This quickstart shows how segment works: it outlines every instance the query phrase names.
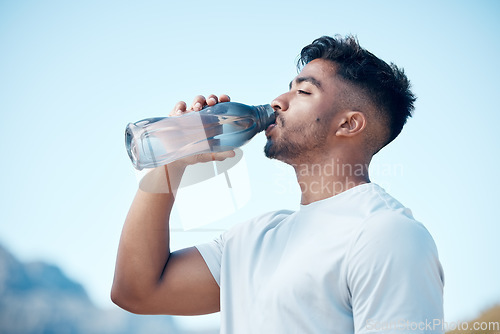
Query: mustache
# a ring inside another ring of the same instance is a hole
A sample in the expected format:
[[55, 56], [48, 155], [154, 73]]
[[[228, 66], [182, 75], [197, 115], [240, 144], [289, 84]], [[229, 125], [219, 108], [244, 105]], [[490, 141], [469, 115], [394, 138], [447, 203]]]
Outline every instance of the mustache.
[[282, 115], [276, 112], [275, 113], [275, 123], [278, 127], [279, 126], [283, 127], [285, 123], [285, 121]]

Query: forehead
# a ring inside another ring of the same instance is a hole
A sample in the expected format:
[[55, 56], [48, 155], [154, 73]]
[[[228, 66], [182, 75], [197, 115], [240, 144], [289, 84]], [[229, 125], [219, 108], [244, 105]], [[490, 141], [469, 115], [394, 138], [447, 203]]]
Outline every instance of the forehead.
[[296, 78], [296, 80], [302, 77], [310, 77], [314, 78], [319, 81], [322, 85], [325, 84], [330, 84], [334, 82], [336, 78], [336, 65], [332, 62], [328, 60], [322, 59], [316, 59], [306, 64]]

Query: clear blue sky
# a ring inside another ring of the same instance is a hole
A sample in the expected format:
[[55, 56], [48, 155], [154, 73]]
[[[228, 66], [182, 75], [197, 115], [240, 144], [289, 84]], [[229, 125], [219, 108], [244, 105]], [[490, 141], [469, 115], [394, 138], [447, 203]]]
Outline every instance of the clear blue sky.
[[[60, 265], [69, 276], [83, 283], [97, 304], [113, 308], [108, 298], [120, 230], [137, 185], [124, 145], [124, 130], [126, 123], [148, 117], [166, 115], [177, 100], [190, 100], [197, 94], [228, 93], [234, 101], [256, 104], [267, 103], [287, 89], [289, 81], [296, 75], [295, 62], [299, 49], [321, 35], [354, 33], [364, 46], [380, 57], [404, 67], [418, 97], [415, 114], [399, 138], [375, 158], [371, 180], [380, 184], [412, 210], [416, 218], [425, 224], [437, 243], [446, 278], [445, 295], [445, 314], [448, 321], [472, 317], [484, 308], [500, 300], [500, 268], [497, 263], [500, 252], [498, 205], [499, 118], [500, 1], [255, 1], [240, 3], [233, 1], [4, 1], [0, 2], [0, 200], [0, 241], [23, 260], [39, 259]], [[229, 226], [262, 211], [298, 207], [299, 195], [291, 170], [262, 156], [263, 135], [244, 148], [252, 190], [251, 203], [220, 225]], [[174, 232], [172, 238], [176, 248], [212, 239], [218, 224], [197, 232]]]

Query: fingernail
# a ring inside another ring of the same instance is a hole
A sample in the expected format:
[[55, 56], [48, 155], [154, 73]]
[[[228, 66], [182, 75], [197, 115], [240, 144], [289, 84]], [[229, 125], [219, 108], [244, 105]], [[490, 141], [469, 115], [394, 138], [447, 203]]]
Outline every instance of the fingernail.
[[201, 103], [199, 102], [197, 102], [194, 107], [196, 109], [201, 109], [202, 107]]
[[212, 103], [216, 103], [217, 102], [215, 98], [211, 97], [207, 100], [211, 101], [210, 100], [214, 102]]
[[176, 112], [177, 115], [181, 115], [182, 114], [182, 110], [178, 109]]

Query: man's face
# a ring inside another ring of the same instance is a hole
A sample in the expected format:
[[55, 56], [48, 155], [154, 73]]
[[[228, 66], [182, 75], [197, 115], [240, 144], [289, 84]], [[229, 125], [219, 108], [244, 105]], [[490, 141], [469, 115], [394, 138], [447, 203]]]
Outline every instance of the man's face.
[[322, 59], [316, 59], [307, 64], [296, 78], [290, 84], [290, 90], [276, 98], [271, 104], [276, 112], [276, 124], [265, 130], [268, 140], [264, 149], [266, 156], [284, 161], [288, 163], [311, 162], [317, 155], [322, 153], [328, 144], [328, 139], [332, 134], [330, 130], [332, 121], [337, 113], [335, 101], [339, 90], [339, 81], [335, 77], [335, 66], [332, 62]]

